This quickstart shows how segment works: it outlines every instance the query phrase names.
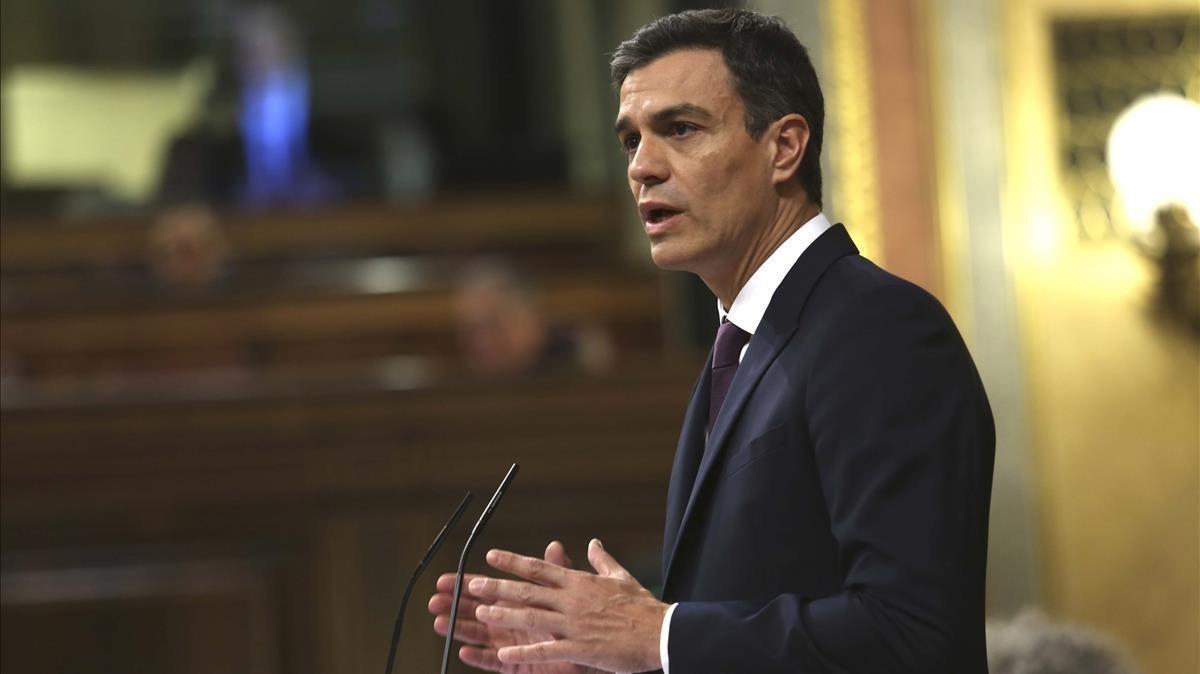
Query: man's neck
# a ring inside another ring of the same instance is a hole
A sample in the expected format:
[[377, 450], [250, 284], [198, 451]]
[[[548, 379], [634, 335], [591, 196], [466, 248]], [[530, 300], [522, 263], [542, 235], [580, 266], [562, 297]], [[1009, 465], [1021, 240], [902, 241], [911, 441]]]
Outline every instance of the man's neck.
[[762, 264], [766, 261], [777, 248], [802, 226], [820, 213], [820, 208], [815, 204], [806, 200], [782, 200], [770, 223], [759, 232], [750, 243], [741, 259], [729, 271], [724, 279], [702, 278], [717, 297], [726, 311], [730, 308], [736, 296]]

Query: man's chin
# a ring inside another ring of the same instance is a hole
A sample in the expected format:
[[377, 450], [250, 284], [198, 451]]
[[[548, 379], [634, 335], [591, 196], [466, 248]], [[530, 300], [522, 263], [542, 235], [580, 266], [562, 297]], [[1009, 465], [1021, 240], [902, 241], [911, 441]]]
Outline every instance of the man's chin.
[[651, 242], [650, 253], [652, 260], [657, 267], [666, 271], [691, 271], [688, 263], [692, 258], [687, 252], [667, 242]]

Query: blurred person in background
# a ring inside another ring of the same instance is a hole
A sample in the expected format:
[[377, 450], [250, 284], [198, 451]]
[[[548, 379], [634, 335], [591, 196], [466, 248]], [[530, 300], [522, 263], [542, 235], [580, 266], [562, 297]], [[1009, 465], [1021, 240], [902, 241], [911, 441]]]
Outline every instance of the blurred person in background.
[[[534, 672], [890, 672], [975, 674], [986, 672], [984, 590], [995, 431], [988, 401], [972, 359], [948, 314], [932, 295], [861, 258], [845, 227], [823, 215], [819, 158], [824, 120], [824, 100], [808, 52], [781, 21], [743, 10], [702, 10], [666, 16], [646, 25], [616, 49], [610, 65], [620, 99], [615, 129], [656, 266], [696, 273], [714, 293], [720, 325], [712, 354], [693, 392], [675, 455], [668, 493], [661, 601], [636, 580], [595, 538], [586, 553], [595, 573], [567, 568], [560, 544], [552, 542], [543, 559], [493, 549], [485, 556], [491, 567], [524, 580], [470, 578], [456, 635], [465, 643], [459, 658], [481, 669]], [[454, 576], [443, 575], [429, 604], [438, 631], [447, 632]]]
[[227, 275], [228, 244], [215, 214], [208, 208], [198, 203], [168, 208], [161, 213], [150, 227], [147, 239], [147, 253], [148, 263], [158, 284], [168, 291], [186, 294], [202, 294], [215, 288]]
[[1009, 622], [989, 622], [987, 626], [988, 660], [990, 674], [1137, 674], [1114, 644], [1098, 635], [1073, 626], [1052, 623], [1039, 611], [1026, 609]]
[[240, 86], [240, 97], [238, 119], [246, 165], [241, 199], [250, 206], [308, 205], [324, 202], [334, 196], [334, 184], [316, 166], [309, 153], [309, 80], [303, 58], [303, 50], [296, 25], [281, 8], [273, 5], [254, 5], [243, 10], [235, 16], [236, 69]]
[[496, 259], [470, 263], [461, 273], [455, 303], [458, 341], [466, 367], [474, 374], [486, 377], [512, 376], [527, 373], [582, 369], [589, 372], [606, 370], [612, 359], [612, 346], [606, 335], [592, 326], [550, 325], [544, 316], [533, 286], [510, 265]]

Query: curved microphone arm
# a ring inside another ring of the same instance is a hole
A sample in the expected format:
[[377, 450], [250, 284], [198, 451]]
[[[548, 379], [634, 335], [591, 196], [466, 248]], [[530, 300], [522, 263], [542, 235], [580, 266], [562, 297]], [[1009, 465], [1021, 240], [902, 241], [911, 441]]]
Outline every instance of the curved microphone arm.
[[473, 498], [472, 493], [468, 491], [450, 518], [439, 532], [412, 574], [404, 591], [394, 626], [386, 667], [385, 674], [391, 674], [393, 667], [399, 641], [405, 610], [416, 582], [445, 540], [449, 532], [456, 524]]
[[487, 523], [503, 494], [519, 469], [519, 464], [513, 463], [508, 472], [500, 484], [488, 505], [483, 512], [473, 528], [465, 544], [459, 561], [453, 594], [450, 617], [444, 648], [441, 674], [446, 674], [448, 670], [451, 648], [452, 648], [466, 564], [470, 551], [478, 535]]

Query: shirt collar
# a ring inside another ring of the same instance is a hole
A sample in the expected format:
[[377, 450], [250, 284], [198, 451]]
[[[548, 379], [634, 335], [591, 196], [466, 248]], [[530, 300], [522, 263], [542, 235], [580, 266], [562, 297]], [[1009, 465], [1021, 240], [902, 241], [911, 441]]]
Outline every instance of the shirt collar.
[[751, 335], [755, 333], [777, 288], [805, 250], [823, 233], [831, 227], [831, 223], [823, 213], [818, 213], [815, 217], [806, 222], [784, 241], [755, 271], [734, 299], [727, 313], [718, 299], [717, 304], [720, 321], [727, 319]]

